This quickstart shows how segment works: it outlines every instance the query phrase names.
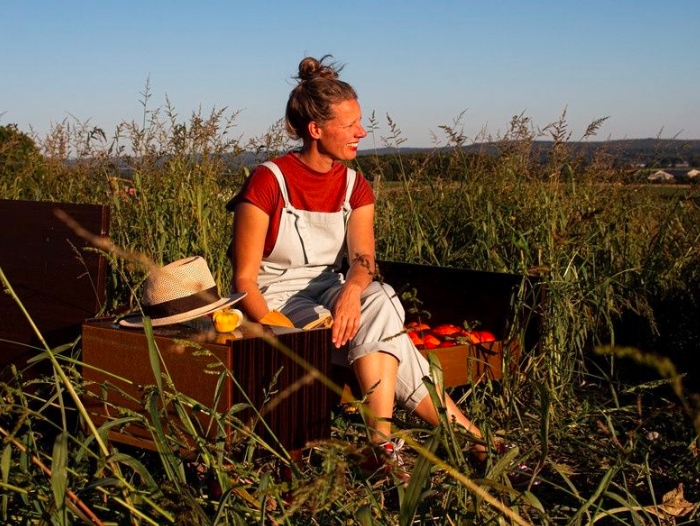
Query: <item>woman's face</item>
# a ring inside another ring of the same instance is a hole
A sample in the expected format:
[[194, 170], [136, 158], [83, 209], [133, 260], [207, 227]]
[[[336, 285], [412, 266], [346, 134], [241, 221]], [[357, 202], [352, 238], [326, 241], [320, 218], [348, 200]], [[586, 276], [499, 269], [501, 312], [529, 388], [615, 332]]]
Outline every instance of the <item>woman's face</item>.
[[356, 158], [359, 141], [368, 135], [361, 123], [362, 115], [359, 102], [355, 99], [350, 99], [332, 105], [334, 117], [318, 128], [318, 145], [319, 153], [326, 155], [334, 160], [351, 160]]

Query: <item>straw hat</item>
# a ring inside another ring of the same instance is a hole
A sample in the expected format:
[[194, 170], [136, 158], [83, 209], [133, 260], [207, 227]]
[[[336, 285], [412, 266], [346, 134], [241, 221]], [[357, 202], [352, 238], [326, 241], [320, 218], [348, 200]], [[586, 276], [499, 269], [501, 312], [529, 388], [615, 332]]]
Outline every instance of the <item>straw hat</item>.
[[[178, 260], [155, 270], [149, 274], [144, 284], [143, 295], [141, 303], [143, 315], [151, 318], [153, 327], [185, 322], [227, 307], [239, 301], [245, 296], [244, 292], [223, 298], [219, 295], [216, 284], [205, 260], [201, 257], [197, 256]], [[134, 328], [143, 326], [142, 314], [127, 316], [119, 322], [120, 326]]]

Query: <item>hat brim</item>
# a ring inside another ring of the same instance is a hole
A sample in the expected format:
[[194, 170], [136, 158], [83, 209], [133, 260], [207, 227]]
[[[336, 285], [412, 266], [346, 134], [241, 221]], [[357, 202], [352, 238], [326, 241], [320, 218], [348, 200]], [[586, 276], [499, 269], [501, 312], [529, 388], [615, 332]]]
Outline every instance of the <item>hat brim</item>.
[[[246, 296], [246, 292], [239, 292], [210, 304], [203, 307], [171, 316], [160, 318], [151, 318], [151, 323], [153, 327], [157, 327], [186, 322], [230, 306], [236, 303]], [[136, 314], [125, 317], [119, 321], [119, 326], [127, 328], [143, 328], [143, 322], [144, 316], [140, 314]]]

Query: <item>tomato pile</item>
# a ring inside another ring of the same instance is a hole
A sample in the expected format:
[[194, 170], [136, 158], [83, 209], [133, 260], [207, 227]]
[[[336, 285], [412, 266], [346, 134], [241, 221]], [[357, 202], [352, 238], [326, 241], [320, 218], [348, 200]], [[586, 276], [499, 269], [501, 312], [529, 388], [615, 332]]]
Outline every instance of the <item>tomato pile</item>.
[[427, 323], [417, 322], [410, 322], [405, 325], [407, 334], [418, 349], [430, 349], [450, 347], [467, 343], [476, 344], [491, 342], [496, 340], [495, 335], [488, 331], [470, 331], [452, 324], [441, 324], [431, 328]]

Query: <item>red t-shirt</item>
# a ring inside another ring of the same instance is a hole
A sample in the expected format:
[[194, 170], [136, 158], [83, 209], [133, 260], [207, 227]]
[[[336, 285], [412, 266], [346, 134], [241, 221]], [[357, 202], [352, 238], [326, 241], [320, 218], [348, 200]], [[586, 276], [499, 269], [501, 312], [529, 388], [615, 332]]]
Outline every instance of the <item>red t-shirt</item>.
[[[322, 173], [311, 170], [291, 152], [274, 160], [284, 175], [291, 204], [297, 209], [321, 212], [336, 212], [341, 210], [344, 201], [346, 188], [346, 166], [335, 161], [329, 173]], [[258, 166], [246, 180], [237, 195], [233, 197], [225, 207], [232, 212], [238, 203], [245, 201], [252, 203], [270, 216], [270, 223], [265, 241], [263, 257], [270, 254], [276, 242], [284, 202], [279, 185], [274, 175], [267, 167]], [[372, 189], [365, 177], [358, 173], [350, 199], [350, 205], [352, 209], [375, 203]]]

